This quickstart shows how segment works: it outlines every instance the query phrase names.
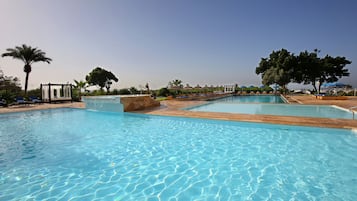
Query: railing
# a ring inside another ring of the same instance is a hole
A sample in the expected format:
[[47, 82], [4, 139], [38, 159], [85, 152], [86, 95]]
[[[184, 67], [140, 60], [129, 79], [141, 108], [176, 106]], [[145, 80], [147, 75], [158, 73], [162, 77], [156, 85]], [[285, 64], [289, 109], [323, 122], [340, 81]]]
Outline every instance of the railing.
[[355, 118], [354, 119], [355, 116], [355, 112], [357, 112], [352, 109], [357, 108], [357, 106], [352, 106], [354, 107], [350, 107], [349, 110], [352, 112], [353, 116], [353, 121]]

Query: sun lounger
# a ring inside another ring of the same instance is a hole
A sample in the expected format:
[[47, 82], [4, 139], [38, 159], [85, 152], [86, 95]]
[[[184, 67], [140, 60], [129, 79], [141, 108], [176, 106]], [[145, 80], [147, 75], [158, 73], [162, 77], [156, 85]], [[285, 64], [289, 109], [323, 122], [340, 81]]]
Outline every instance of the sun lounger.
[[34, 96], [30, 96], [30, 99], [31, 103], [42, 103], [42, 102], [39, 98]]
[[15, 104], [18, 105], [27, 105], [31, 102], [26, 101], [23, 97], [16, 97], [15, 100]]
[[0, 106], [5, 107], [7, 106], [6, 100], [2, 99], [1, 101], [0, 99]]

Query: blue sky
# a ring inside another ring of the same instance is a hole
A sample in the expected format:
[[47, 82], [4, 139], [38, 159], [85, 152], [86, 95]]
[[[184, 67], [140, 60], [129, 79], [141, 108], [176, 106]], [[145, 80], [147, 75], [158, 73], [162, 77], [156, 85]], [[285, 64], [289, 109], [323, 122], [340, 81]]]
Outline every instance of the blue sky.
[[[353, 62], [348, 66], [351, 76], [340, 80], [357, 88], [357, 1], [351, 0], [332, 1], [324, 0], [272, 0], [268, 1], [262, 0], [215, 0], [74, 0], [0, 0], [0, 15], [1, 21], [0, 53], [4, 53], [7, 49], [23, 44], [31, 45], [45, 51], [53, 61], [50, 65], [46, 63], [34, 63], [29, 80], [29, 88], [38, 88], [40, 83], [73, 83], [73, 79], [84, 80], [86, 75], [94, 68], [99, 66], [113, 72], [119, 79], [119, 83], [114, 88], [139, 87], [149, 83], [150, 87], [156, 89], [167, 86], [169, 81], [178, 79], [193, 86], [233, 84], [246, 85], [261, 85], [261, 77], [255, 74], [255, 70], [262, 57], [268, 57], [272, 51], [284, 48], [296, 54], [305, 50], [311, 51], [316, 48], [321, 50], [320, 56], [344, 56]], [[25, 78], [22, 62], [7, 58], [0, 58], [0, 68], [5, 74], [19, 77], [23, 87]]]

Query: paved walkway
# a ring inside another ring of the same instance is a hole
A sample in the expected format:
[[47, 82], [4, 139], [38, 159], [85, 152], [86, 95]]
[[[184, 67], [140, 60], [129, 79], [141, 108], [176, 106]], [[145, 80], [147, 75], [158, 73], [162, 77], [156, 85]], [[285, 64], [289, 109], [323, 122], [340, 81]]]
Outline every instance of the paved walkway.
[[84, 103], [80, 102], [73, 102], [71, 103], [55, 103], [51, 104], [47, 103], [36, 104], [20, 105], [15, 105], [13, 106], [0, 108], [0, 113], [5, 113], [20, 112], [34, 110], [52, 109], [57, 108], [63, 108], [67, 107], [72, 108], [85, 108]]
[[299, 102], [303, 104], [320, 105], [334, 105], [342, 107], [348, 109], [354, 106], [357, 106], [357, 96], [349, 96], [347, 100], [324, 100], [316, 99], [316, 97], [311, 95], [293, 95], [291, 96], [287, 96], [287, 98], [290, 102], [291, 99], [294, 103]]

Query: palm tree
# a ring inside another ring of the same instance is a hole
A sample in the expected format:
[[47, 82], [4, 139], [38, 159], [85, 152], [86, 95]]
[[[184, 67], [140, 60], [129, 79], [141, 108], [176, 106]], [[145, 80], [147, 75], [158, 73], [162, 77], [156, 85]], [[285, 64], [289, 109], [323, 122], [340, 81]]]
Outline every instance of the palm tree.
[[25, 64], [24, 69], [25, 74], [26, 72], [25, 85], [25, 94], [27, 94], [28, 80], [29, 74], [32, 70], [31, 65], [36, 62], [46, 62], [50, 64], [52, 60], [51, 58], [47, 58], [45, 55], [46, 53], [39, 49], [35, 48], [33, 48], [24, 44], [21, 46], [17, 46], [13, 49], [14, 48], [9, 48], [6, 50], [7, 52], [2, 54], [2, 58], [3, 57], [9, 56], [15, 58], [13, 59], [18, 59], [24, 62]]
[[174, 80], [169, 82], [169, 88], [174, 89], [175, 89], [175, 94], [178, 94], [179, 93], [179, 89], [183, 88], [182, 81], [177, 79]]
[[150, 90], [149, 85], [150, 84], [146, 83], [145, 87], [147, 91], [148, 94], [150, 94]]
[[169, 87], [172, 88], [176, 88], [174, 89], [181, 88], [183, 87], [182, 82], [181, 80], [176, 79], [170, 82], [169, 83]]
[[85, 81], [80, 80], [80, 81], [75, 80], [74, 79], [75, 85], [76, 83], [75, 88], [78, 89], [79, 95], [79, 99], [81, 99], [81, 92], [83, 88], [84, 92], [88, 86], [88, 83]]

